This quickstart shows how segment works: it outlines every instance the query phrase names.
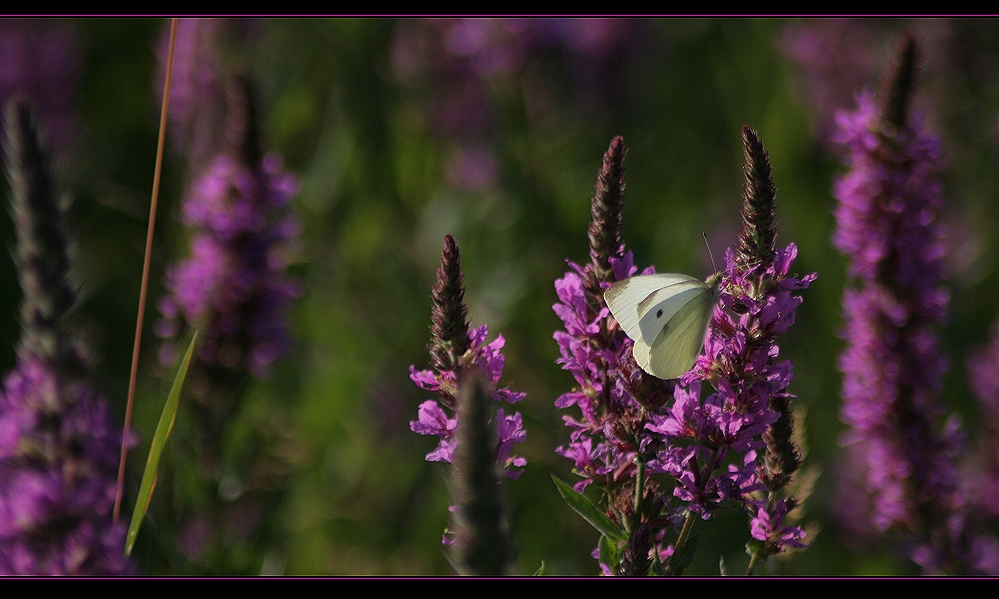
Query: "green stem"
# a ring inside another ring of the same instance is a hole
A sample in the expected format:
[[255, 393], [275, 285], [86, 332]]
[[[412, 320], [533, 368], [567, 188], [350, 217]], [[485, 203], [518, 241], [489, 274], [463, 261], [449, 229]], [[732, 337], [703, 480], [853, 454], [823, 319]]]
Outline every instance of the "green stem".
[[688, 511], [688, 512], [679, 536], [674, 546], [673, 554], [669, 557], [666, 565], [665, 570], [667, 576], [673, 576], [676, 574], [675, 565], [675, 559], [682, 554], [683, 548], [687, 541], [697, 517], [694, 512]]
[[[674, 546], [674, 550], [667, 563], [666, 570], [667, 575], [675, 575], [675, 559], [682, 554], [694, 522], [697, 517], [693, 511], [688, 512], [679, 536]], [[709, 477], [716, 467], [717, 463], [718, 453], [715, 449], [706, 461], [703, 469], [699, 471], [698, 487], [700, 488]]]
[[643, 510], [643, 503], [645, 476], [645, 463], [641, 456], [636, 456], [635, 460], [636, 468], [636, 486], [634, 502], [634, 512], [632, 518], [632, 531], [640, 524]]
[[747, 569], [746, 576], [753, 576], [755, 567], [759, 560], [760, 553], [758, 550], [752, 552], [750, 561]]

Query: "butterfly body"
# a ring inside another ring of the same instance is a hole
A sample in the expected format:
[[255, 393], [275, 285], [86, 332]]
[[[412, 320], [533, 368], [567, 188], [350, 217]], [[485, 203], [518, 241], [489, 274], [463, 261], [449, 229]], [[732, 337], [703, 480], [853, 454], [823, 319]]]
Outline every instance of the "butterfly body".
[[611, 312], [627, 335], [634, 341], [633, 353], [637, 363], [645, 372], [662, 379], [678, 378], [690, 369], [701, 351], [711, 314], [719, 296], [719, 275], [714, 275], [706, 282], [686, 275], [669, 273], [635, 276], [616, 283], [605, 291], [604, 298]]

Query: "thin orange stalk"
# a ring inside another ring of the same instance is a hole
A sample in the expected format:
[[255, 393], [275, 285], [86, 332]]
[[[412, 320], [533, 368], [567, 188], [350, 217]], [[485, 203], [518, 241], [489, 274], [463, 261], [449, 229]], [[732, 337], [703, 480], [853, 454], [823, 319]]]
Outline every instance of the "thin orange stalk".
[[138, 309], [132, 357], [126, 410], [124, 422], [115, 500], [113, 512], [113, 521], [118, 522], [123, 494], [127, 451], [127, 432], [130, 426], [136, 386], [139, 354], [145, 310], [157, 205], [159, 192], [170, 91], [171, 76], [177, 24], [178, 18], [173, 18], [171, 22], [170, 38], [161, 113], [157, 151], [150, 205]]

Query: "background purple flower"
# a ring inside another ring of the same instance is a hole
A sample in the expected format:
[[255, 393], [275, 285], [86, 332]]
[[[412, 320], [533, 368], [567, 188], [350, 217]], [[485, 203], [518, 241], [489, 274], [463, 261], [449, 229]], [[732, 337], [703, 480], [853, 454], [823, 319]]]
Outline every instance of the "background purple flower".
[[113, 575], [129, 573], [134, 569], [124, 555], [126, 521], [112, 523], [111, 514], [114, 503], [121, 432], [112, 420], [107, 399], [94, 391], [86, 382], [79, 380], [37, 358], [23, 357], [14, 371], [7, 375], [0, 399], [0, 575]]
[[864, 486], [843, 491], [845, 496], [867, 494], [869, 499], [849, 501], [845, 506], [852, 518], [864, 515], [864, 524], [881, 533], [891, 527], [911, 533], [916, 547], [909, 554], [928, 572], [981, 573], [980, 542], [966, 525], [965, 500], [960, 489], [957, 459], [964, 447], [959, 423], [953, 418], [940, 427], [945, 410], [940, 399], [946, 360], [940, 351], [937, 328], [945, 318], [949, 295], [943, 284], [944, 235], [939, 216], [944, 204], [940, 179], [941, 149], [937, 138], [925, 132], [921, 122], [908, 111], [915, 72], [915, 42], [910, 38], [902, 42], [897, 69], [892, 71], [877, 104], [871, 93], [861, 93], [856, 112], [837, 115], [838, 139], [848, 149], [850, 171], [835, 184], [837, 229], [832, 242], [850, 259], [848, 274], [856, 281], [844, 294], [846, 348], [838, 365], [844, 374], [842, 419], [850, 427], [842, 441], [863, 449], [847, 454], [865, 461], [850, 466]]
[[[499, 184], [501, 148], [497, 147], [510, 112], [511, 95], [525, 90], [523, 101], [529, 118], [540, 121], [553, 118], [561, 91], [553, 82], [567, 79], [578, 109], [596, 112], [605, 110], [611, 102], [600, 94], [618, 87], [610, 83], [618, 74], [624, 46], [640, 27], [636, 20], [599, 18], [538, 19], [524, 18], [438, 18], [434, 19], [407, 19], [400, 22], [392, 44], [391, 59], [397, 77], [406, 85], [426, 93], [428, 129], [449, 147], [444, 171], [451, 185], [458, 189], [479, 192], [491, 190]], [[559, 60], [570, 66], [567, 73], [553, 71]]]
[[46, 124], [46, 135], [54, 151], [61, 155], [70, 150], [78, 128], [76, 109], [83, 49], [72, 24], [64, 20], [34, 18], [30, 19], [4, 18], [0, 20], [0, 106], [14, 94], [19, 94], [29, 100]]
[[[287, 261], [285, 252], [298, 235], [299, 221], [290, 213], [289, 205], [297, 190], [297, 178], [281, 171], [279, 159], [271, 154], [252, 167], [242, 165], [231, 156], [221, 155], [195, 183], [193, 190], [184, 203], [183, 221], [195, 229], [191, 244], [191, 256], [168, 271], [166, 285], [169, 292], [158, 304], [165, 318], [157, 326], [157, 333], [168, 340], [179, 335], [182, 321], [203, 329], [204, 339], [197, 354], [202, 361], [229, 369], [245, 369], [257, 376], [265, 375], [273, 361], [289, 349], [286, 315], [292, 301], [298, 294], [298, 284], [285, 273]], [[173, 345], [167, 345], [163, 356], [165, 364], [173, 363]]]

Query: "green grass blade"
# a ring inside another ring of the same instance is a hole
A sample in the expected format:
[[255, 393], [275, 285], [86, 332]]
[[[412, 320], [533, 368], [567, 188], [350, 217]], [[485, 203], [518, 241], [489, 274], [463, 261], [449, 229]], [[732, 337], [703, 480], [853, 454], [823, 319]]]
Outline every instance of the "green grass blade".
[[130, 555], [139, 531], [141, 523], [146, 514], [155, 487], [158, 465], [164, 448], [173, 426], [177, 412], [181, 390], [192, 358], [198, 335], [195, 331], [175, 377], [152, 440], [147, 461], [126, 539], [125, 555]]

